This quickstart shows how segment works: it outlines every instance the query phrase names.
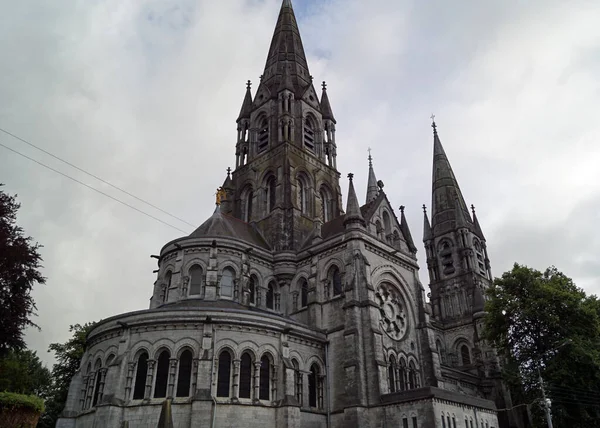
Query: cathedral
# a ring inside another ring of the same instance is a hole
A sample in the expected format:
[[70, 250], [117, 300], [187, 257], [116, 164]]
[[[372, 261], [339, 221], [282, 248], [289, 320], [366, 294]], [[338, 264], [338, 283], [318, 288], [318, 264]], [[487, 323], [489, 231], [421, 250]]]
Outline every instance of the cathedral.
[[105, 318], [90, 331], [79, 370], [72, 380], [65, 408], [57, 424], [59, 428], [134, 428], [168, 426], [178, 428], [434, 428], [506, 428], [518, 426], [510, 410], [510, 397], [501, 380], [499, 357], [482, 337], [485, 291], [492, 279], [486, 241], [476, 214], [466, 204], [434, 123], [432, 197], [429, 214], [424, 206], [424, 239], [430, 294], [419, 280], [417, 250], [402, 206], [396, 212], [376, 176], [370, 155], [365, 199], [358, 197], [351, 173], [344, 206], [337, 167], [336, 121], [325, 83], [315, 88], [290, 0], [283, 0], [261, 79], [254, 94], [249, 81], [236, 123], [235, 170], [230, 170], [218, 192], [215, 212], [191, 234], [166, 243], [155, 257], [158, 267], [148, 309]]

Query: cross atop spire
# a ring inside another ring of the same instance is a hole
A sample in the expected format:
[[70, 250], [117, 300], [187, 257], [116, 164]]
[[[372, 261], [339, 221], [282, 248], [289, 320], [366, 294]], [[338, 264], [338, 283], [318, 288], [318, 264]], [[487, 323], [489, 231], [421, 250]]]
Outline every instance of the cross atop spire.
[[325, 81], [322, 82], [322, 87], [323, 91], [326, 91], [327, 89], [327, 85]]
[[248, 79], [247, 84], [246, 86], [248, 90], [252, 88], [251, 87], [252, 83], [250, 79], [249, 81]]

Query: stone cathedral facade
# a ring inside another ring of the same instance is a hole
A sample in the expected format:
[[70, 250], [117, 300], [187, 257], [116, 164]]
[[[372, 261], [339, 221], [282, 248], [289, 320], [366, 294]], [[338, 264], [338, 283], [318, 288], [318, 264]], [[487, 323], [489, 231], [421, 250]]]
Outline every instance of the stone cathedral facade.
[[431, 291], [429, 299], [418, 275], [417, 251], [403, 208], [395, 211], [374, 172], [370, 155], [366, 198], [360, 204], [351, 173], [344, 207], [337, 168], [336, 121], [324, 83], [318, 94], [308, 67], [291, 0], [283, 1], [264, 70], [254, 96], [249, 82], [237, 122], [236, 163], [219, 190], [215, 213], [191, 234], [166, 243], [157, 256], [158, 268], [149, 309], [106, 318], [90, 332], [80, 369], [72, 381], [67, 403], [57, 427], [82, 428], [157, 427], [164, 401], [170, 402], [174, 428], [344, 428], [348, 427], [457, 428], [492, 428], [516, 426], [509, 412], [510, 399], [500, 380], [498, 356], [482, 339], [485, 288], [490, 285], [491, 273], [484, 235], [475, 213], [468, 210], [434, 124], [432, 203], [430, 214], [424, 213], [424, 239]]

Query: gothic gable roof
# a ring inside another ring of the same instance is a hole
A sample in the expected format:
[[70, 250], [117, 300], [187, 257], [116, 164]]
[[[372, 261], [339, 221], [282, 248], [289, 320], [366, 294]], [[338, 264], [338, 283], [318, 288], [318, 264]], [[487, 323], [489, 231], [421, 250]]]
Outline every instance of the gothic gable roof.
[[216, 209], [211, 217], [207, 220], [193, 232], [188, 236], [192, 238], [200, 238], [209, 237], [213, 238], [222, 237], [226, 237], [244, 241], [250, 244], [269, 250], [270, 248], [266, 241], [259, 231], [251, 225], [241, 220], [226, 214], [222, 213], [218, 205]]

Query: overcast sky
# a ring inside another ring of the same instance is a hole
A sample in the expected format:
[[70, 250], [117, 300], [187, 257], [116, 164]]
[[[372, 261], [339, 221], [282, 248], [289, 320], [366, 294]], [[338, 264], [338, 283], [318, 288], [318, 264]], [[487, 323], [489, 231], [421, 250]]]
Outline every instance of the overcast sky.
[[[600, 81], [600, 1], [509, 1], [293, 0], [314, 82], [326, 80], [337, 124], [338, 163], [345, 200], [348, 172], [354, 172], [359, 197], [365, 198], [368, 146], [372, 147], [377, 177], [385, 182], [385, 190], [395, 207], [404, 204], [413, 236], [418, 243], [422, 282], [428, 283], [422, 247], [422, 203], [430, 204], [432, 145], [431, 114], [435, 112], [440, 136], [468, 204], [475, 204], [487, 241], [494, 274], [499, 275], [516, 261], [541, 269], [554, 264], [589, 292], [600, 291], [600, 239], [597, 229], [600, 212]], [[0, 126], [197, 226], [213, 213], [215, 189], [223, 182], [226, 168], [235, 164], [236, 121], [248, 78], [258, 86], [281, 0], [91, 0], [46, 2], [0, 0], [3, 12], [0, 16]], [[28, 331], [27, 342], [49, 364], [54, 358], [46, 352], [49, 343], [68, 339], [68, 326], [148, 307], [157, 262], [148, 256], [159, 252], [162, 245], [184, 233], [159, 223], [0, 147], [0, 183], [22, 203], [18, 221], [43, 246], [45, 285], [34, 289], [42, 332]], [[144, 205], [2, 133], [0, 143], [32, 157], [189, 232], [194, 228]]]

